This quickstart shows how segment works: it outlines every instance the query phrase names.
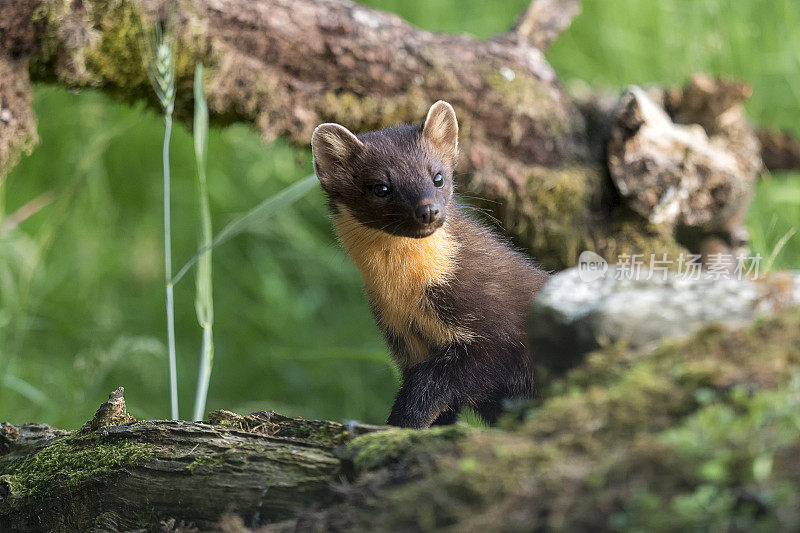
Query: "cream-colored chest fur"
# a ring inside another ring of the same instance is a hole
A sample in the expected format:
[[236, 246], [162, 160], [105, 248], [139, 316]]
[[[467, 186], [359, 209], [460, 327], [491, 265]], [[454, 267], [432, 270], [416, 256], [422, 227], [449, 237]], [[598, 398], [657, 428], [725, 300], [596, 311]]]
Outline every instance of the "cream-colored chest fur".
[[339, 206], [339, 213], [334, 216], [334, 224], [342, 244], [361, 273], [370, 299], [376, 311], [380, 325], [404, 341], [407, 347], [406, 354], [395, 354], [401, 367], [406, 368], [426, 358], [433, 351], [450, 343], [469, 340], [474, 336], [466, 327], [444, 323], [432, 310], [426, 299], [426, 289], [435, 284], [447, 283], [454, 274], [459, 243], [447, 232], [447, 224], [429, 237], [418, 239], [394, 236], [367, 227], [358, 222], [344, 206]]

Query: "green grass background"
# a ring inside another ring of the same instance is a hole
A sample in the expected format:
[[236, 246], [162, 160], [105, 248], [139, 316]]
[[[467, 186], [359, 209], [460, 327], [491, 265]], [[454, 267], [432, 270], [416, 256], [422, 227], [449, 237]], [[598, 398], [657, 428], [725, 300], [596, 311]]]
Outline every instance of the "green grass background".
[[[167, 417], [169, 405], [164, 323], [160, 153], [162, 120], [141, 106], [123, 106], [92, 90], [75, 93], [40, 85], [35, 92], [35, 109], [39, 119], [40, 145], [6, 178], [4, 211], [7, 215], [34, 198], [54, 199], [15, 229], [0, 234], [0, 419], [16, 423], [39, 421], [69, 428], [84, 422], [111, 389], [124, 384], [130, 411], [139, 418]], [[214, 256], [214, 275], [216, 356], [207, 409], [226, 408], [241, 411], [275, 409], [291, 415], [382, 422], [388, 411], [397, 383], [388, 355], [370, 316], [357, 273], [337, 245], [326, 215], [322, 194], [316, 190], [256, 232], [238, 237], [217, 249]], [[680, 82], [697, 70], [748, 80], [755, 90], [747, 109], [756, 124], [800, 132], [800, 5], [792, 0], [584, 0], [584, 12], [546, 55], [570, 88], [583, 84], [617, 90], [630, 83]], [[211, 204], [215, 231], [259, 201], [311, 172], [310, 153], [281, 141], [266, 146], [251, 128], [239, 125], [210, 133], [208, 161]], [[370, 0], [367, 4], [395, 12], [426, 29], [488, 36], [506, 30], [528, 0]], [[792, 227], [800, 230], [800, 175], [769, 176], [759, 184], [748, 218], [753, 250], [768, 256]], [[176, 270], [195, 250], [198, 224], [191, 136], [181, 124], [172, 139], [174, 260]], [[195, 319], [193, 277], [188, 276], [176, 287], [176, 318], [181, 414], [190, 415], [199, 358], [200, 330]], [[800, 237], [794, 236], [777, 254], [774, 267], [800, 268]]]

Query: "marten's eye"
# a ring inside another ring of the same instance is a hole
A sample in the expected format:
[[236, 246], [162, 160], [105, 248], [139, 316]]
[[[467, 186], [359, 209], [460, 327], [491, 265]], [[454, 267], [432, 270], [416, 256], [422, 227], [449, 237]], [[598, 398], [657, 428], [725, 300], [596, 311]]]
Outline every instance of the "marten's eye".
[[391, 193], [391, 188], [384, 184], [378, 183], [373, 186], [373, 192], [375, 196], [383, 198], [389, 196]]
[[437, 172], [433, 178], [433, 182], [434, 186], [438, 188], [442, 188], [444, 185], [444, 180], [443, 176], [441, 172]]

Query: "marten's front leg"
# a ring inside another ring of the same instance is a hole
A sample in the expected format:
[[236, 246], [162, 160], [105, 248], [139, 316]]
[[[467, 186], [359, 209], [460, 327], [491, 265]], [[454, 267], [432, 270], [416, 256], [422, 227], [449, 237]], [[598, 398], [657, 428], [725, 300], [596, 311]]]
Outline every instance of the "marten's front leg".
[[457, 421], [460, 409], [459, 407], [452, 407], [441, 412], [436, 419], [432, 422], [431, 426], [444, 425], [452, 425]]
[[388, 425], [413, 428], [428, 428], [441, 415], [441, 423], [453, 423], [459, 407], [469, 400], [486, 398], [493, 385], [485, 379], [486, 375], [482, 370], [482, 365], [478, 365], [474, 355], [468, 352], [467, 347], [459, 345], [452, 345], [434, 354], [409, 369], [404, 375], [403, 383], [398, 393], [390, 415], [387, 421]]

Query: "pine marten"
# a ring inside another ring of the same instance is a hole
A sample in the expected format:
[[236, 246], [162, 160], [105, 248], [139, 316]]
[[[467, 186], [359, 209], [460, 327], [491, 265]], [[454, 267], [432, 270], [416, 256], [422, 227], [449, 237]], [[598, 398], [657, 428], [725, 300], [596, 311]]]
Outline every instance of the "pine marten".
[[331, 216], [340, 241], [361, 273], [371, 308], [404, 379], [386, 424], [414, 428], [455, 423], [461, 407], [472, 407], [487, 423], [494, 423], [502, 411], [504, 399], [532, 397], [533, 385], [530, 357], [525, 338], [525, 318], [531, 301], [549, 275], [484, 226], [468, 217], [454, 198], [454, 173], [458, 152], [458, 125], [454, 110], [449, 103], [440, 100], [430, 107], [423, 124], [398, 126], [356, 135], [337, 123], [319, 124], [312, 136], [313, 166], [327, 198]]

